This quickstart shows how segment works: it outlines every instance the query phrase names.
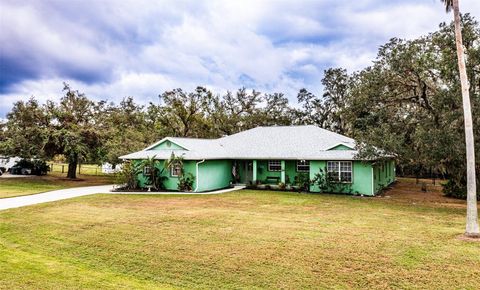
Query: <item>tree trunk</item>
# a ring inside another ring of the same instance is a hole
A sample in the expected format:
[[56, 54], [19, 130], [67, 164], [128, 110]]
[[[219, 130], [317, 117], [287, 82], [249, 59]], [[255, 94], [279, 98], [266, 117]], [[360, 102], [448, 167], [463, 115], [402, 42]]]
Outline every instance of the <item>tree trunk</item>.
[[456, 46], [461, 85], [462, 98], [464, 115], [465, 136], [466, 144], [467, 176], [467, 210], [466, 229], [465, 236], [480, 237], [478, 218], [476, 191], [475, 155], [474, 147], [473, 126], [469, 93], [469, 87], [465, 63], [460, 19], [459, 4], [459, 0], [453, 0], [454, 23], [455, 27]]
[[76, 171], [78, 163], [78, 154], [75, 153], [72, 158], [69, 158], [68, 169], [67, 178], [74, 179], [76, 178]]

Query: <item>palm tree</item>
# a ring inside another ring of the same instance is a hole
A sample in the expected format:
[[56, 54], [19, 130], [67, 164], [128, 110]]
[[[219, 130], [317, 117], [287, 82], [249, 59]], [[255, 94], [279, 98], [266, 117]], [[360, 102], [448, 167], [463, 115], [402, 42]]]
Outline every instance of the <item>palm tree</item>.
[[466, 230], [465, 235], [471, 237], [476, 237], [480, 238], [480, 234], [478, 220], [478, 216], [476, 192], [475, 154], [474, 147], [473, 126], [469, 93], [469, 87], [466, 70], [463, 45], [459, 7], [459, 0], [440, 0], [445, 4], [447, 13], [453, 10], [454, 18], [455, 33], [457, 56], [460, 76], [462, 97], [464, 116], [465, 135], [466, 145], [467, 173], [467, 211]]

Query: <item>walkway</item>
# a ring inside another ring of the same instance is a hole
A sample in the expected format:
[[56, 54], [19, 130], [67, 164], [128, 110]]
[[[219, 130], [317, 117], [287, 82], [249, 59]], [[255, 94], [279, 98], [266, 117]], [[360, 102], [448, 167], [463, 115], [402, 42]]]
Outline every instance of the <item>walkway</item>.
[[7, 198], [0, 199], [0, 210], [2, 210], [37, 204], [42, 203], [66, 199], [99, 193], [109, 192], [113, 187], [113, 185], [104, 185], [100, 186], [93, 186], [72, 188], [57, 190], [36, 194]]
[[219, 194], [239, 190], [245, 188], [245, 186], [236, 186], [233, 188], [224, 189], [215, 191], [194, 193], [195, 192], [111, 192], [113, 185], [103, 185], [101, 186], [95, 186], [71, 188], [30, 195], [7, 198], [0, 199], [0, 210], [15, 208], [42, 203], [89, 195], [100, 193], [117, 194], [162, 194], [173, 195], [196, 194], [206, 195], [211, 194]]

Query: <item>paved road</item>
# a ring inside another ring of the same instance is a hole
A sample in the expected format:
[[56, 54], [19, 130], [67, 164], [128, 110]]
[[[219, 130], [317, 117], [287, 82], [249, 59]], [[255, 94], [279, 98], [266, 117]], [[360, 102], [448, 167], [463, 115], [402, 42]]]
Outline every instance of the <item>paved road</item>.
[[190, 192], [110, 192], [113, 188], [114, 185], [103, 185], [101, 186], [95, 186], [71, 188], [30, 195], [0, 199], [0, 210], [14, 208], [31, 205], [48, 202], [66, 199], [82, 196], [100, 193], [121, 194], [196, 194], [219, 194], [239, 190], [245, 188], [245, 186], [236, 186], [233, 188], [224, 189], [215, 191], [194, 193]]
[[113, 185], [104, 185], [100, 186], [94, 186], [73, 188], [51, 191], [48, 192], [30, 195], [0, 199], [0, 210], [2, 210], [42, 203], [60, 200], [99, 193], [104, 193], [108, 192], [113, 189]]

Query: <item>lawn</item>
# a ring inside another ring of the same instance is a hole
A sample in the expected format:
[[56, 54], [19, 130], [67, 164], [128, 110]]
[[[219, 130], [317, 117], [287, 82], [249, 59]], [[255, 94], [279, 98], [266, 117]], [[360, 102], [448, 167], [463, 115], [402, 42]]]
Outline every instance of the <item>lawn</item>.
[[[98, 165], [94, 164], [81, 164], [77, 166], [77, 170], [76, 170], [78, 174], [91, 175], [105, 175], [102, 171], [102, 167]], [[66, 174], [68, 170], [68, 164], [66, 163], [47, 163], [50, 167], [51, 172], [64, 173]]]
[[111, 184], [115, 181], [112, 176], [99, 176], [79, 175], [77, 179], [73, 180], [65, 178], [65, 174], [53, 173], [48, 174], [50, 175], [44, 176], [13, 177], [11, 178], [0, 178], [0, 199], [10, 197], [26, 195], [48, 191], [72, 187], [87, 186], [107, 184]]
[[[451, 288], [480, 289], [480, 243], [457, 239], [464, 227], [465, 204], [461, 201], [442, 199], [436, 191], [421, 194], [415, 185], [402, 185], [397, 189], [386, 193], [384, 197], [368, 198], [324, 194], [320, 195], [246, 190], [220, 195], [195, 196], [111, 195], [94, 195], [0, 212], [0, 288], [64, 289], [79, 288], [141, 289], [164, 288], [285, 288], [291, 289], [312, 288], [419, 288], [442, 289]], [[423, 198], [415, 199], [413, 194], [402, 194], [410, 188]], [[432, 194], [433, 199], [424, 198]]]

